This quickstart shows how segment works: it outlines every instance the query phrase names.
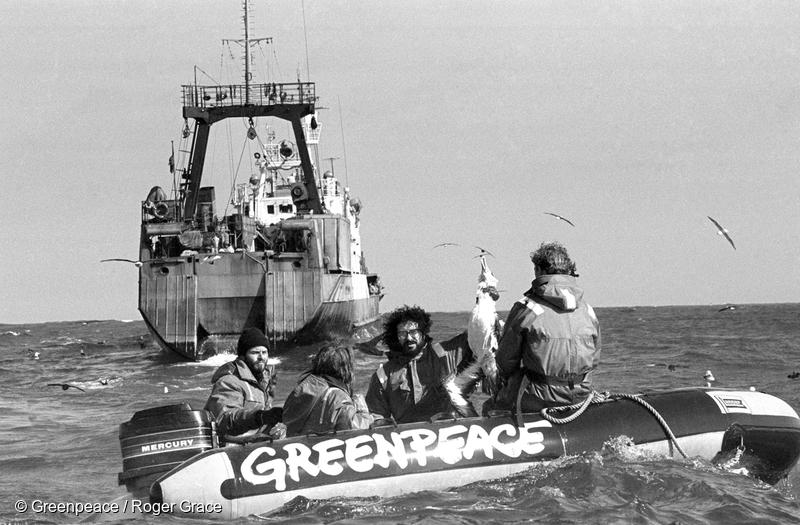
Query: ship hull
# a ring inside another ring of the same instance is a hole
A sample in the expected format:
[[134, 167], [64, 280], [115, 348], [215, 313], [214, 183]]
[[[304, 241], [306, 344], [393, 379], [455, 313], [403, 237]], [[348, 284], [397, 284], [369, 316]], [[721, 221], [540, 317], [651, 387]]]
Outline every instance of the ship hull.
[[151, 260], [140, 269], [139, 294], [139, 310], [154, 338], [162, 348], [192, 360], [201, 360], [216, 354], [231, 352], [242, 330], [249, 327], [257, 327], [263, 330], [276, 349], [342, 338], [360, 340], [370, 339], [378, 334], [380, 294], [371, 293], [370, 283], [374, 276], [369, 274], [335, 273], [316, 268], [307, 268], [307, 254], [281, 254], [279, 258], [265, 252], [237, 252], [233, 253], [206, 254]]

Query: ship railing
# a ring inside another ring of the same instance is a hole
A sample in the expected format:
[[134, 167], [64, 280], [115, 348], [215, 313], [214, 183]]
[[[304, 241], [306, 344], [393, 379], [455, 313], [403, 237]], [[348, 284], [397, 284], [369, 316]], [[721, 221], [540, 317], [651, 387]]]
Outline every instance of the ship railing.
[[322, 188], [323, 196], [328, 197], [337, 197], [342, 196], [341, 187], [340, 183], [336, 179], [331, 177], [332, 178], [323, 178]]
[[306, 137], [307, 143], [312, 144], [318, 144], [320, 135], [320, 128], [318, 127], [315, 129], [310, 128], [310, 126], [304, 126], [304, 129]]
[[291, 154], [285, 157], [281, 152], [281, 143], [268, 143], [263, 146], [263, 153], [266, 163], [266, 167], [271, 168], [289, 168], [299, 166], [301, 162], [300, 156], [296, 148], [291, 148]]
[[196, 108], [231, 107], [253, 105], [265, 106], [272, 105], [282, 105], [306, 104], [316, 102], [315, 87], [314, 82], [298, 82], [294, 83], [271, 83], [244, 85], [245, 84], [205, 86], [201, 85], [182, 85], [182, 99], [184, 108]]

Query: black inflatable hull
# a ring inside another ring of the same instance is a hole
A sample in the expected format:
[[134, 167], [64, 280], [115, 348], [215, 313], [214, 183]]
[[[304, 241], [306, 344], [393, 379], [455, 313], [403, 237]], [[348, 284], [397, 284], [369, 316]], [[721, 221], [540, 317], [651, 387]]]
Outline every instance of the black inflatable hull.
[[[189, 459], [155, 482], [150, 491], [151, 502], [170, 512], [208, 518], [230, 519], [268, 512], [299, 496], [316, 499], [352, 494], [363, 496], [389, 496], [421, 490], [439, 490], [480, 480], [498, 478], [519, 472], [538, 462], [546, 462], [562, 456], [600, 450], [611, 437], [628, 436], [639, 447], [674, 456], [675, 448], [658, 419], [641, 404], [625, 398], [594, 405], [571, 423], [554, 425], [537, 414], [525, 414], [520, 424], [511, 416], [451, 420], [393, 426], [213, 449]], [[772, 485], [787, 475], [800, 456], [800, 420], [796, 412], [782, 400], [761, 392], [712, 389], [690, 389], [642, 394], [641, 398], [653, 407], [671, 429], [681, 450], [691, 457], [700, 457], [712, 461], [743, 446], [748, 456], [757, 459], [751, 473]]]

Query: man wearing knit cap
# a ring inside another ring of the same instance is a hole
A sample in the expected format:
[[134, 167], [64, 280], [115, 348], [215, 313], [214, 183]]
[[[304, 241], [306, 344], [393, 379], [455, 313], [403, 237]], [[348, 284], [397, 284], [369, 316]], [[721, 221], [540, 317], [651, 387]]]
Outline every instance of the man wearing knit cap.
[[233, 436], [270, 432], [281, 419], [281, 408], [272, 408], [273, 370], [267, 365], [269, 348], [269, 343], [263, 332], [256, 328], [247, 328], [242, 332], [237, 345], [237, 358], [219, 367], [212, 377], [213, 389], [205, 407], [215, 418], [218, 432], [223, 438]]
[[565, 247], [556, 242], [542, 244], [531, 256], [535, 277], [531, 287], [513, 306], [508, 316], [496, 355], [496, 362], [499, 374], [506, 384], [495, 400], [490, 399], [483, 406], [484, 413], [492, 409], [516, 409], [518, 413], [537, 412], [546, 407], [571, 405], [584, 401], [592, 389], [592, 373], [599, 363], [601, 352], [600, 324], [591, 306], [583, 300], [583, 291], [576, 283], [576, 265], [570, 258]]

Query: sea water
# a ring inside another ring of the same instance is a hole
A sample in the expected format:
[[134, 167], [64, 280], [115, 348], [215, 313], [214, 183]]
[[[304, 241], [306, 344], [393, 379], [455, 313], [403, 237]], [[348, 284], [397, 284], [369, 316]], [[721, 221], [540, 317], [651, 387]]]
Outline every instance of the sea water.
[[[138, 410], [185, 401], [201, 409], [210, 391], [212, 371], [230, 357], [220, 355], [202, 363], [184, 362], [159, 350], [141, 320], [0, 325], [0, 524], [119, 522], [134, 524], [206, 524], [212, 520], [179, 518], [165, 514], [128, 516], [106, 511], [127, 492], [116, 481], [122, 466], [118, 437], [119, 426]], [[493, 523], [630, 523], [677, 524], [800, 523], [800, 468], [795, 468], [786, 480], [773, 487], [740, 473], [727, 471], [697, 459], [651, 457], [632, 451], [622, 437], [610, 440], [604, 452], [563, 458], [507, 478], [456, 486], [446, 491], [422, 491], [391, 498], [365, 498], [353, 493], [322, 502], [298, 498], [270, 515], [241, 518], [240, 523]], [[717, 387], [754, 388], [778, 396], [800, 410], [800, 379], [788, 377], [800, 368], [800, 305], [794, 304], [743, 305], [719, 313], [720, 306], [596, 308], [602, 327], [603, 357], [594, 379], [597, 390], [621, 393], [705, 385], [704, 373], [711, 370]], [[274, 357], [278, 371], [277, 405], [282, 404], [317, 347], [302, 347]], [[433, 336], [441, 340], [465, 330], [468, 313], [433, 313]], [[357, 391], [365, 392], [370, 375], [384, 358], [371, 352], [356, 352]], [[81, 515], [74, 512], [76, 502], [88, 507]], [[82, 388], [51, 386], [47, 384], [68, 384]]]

